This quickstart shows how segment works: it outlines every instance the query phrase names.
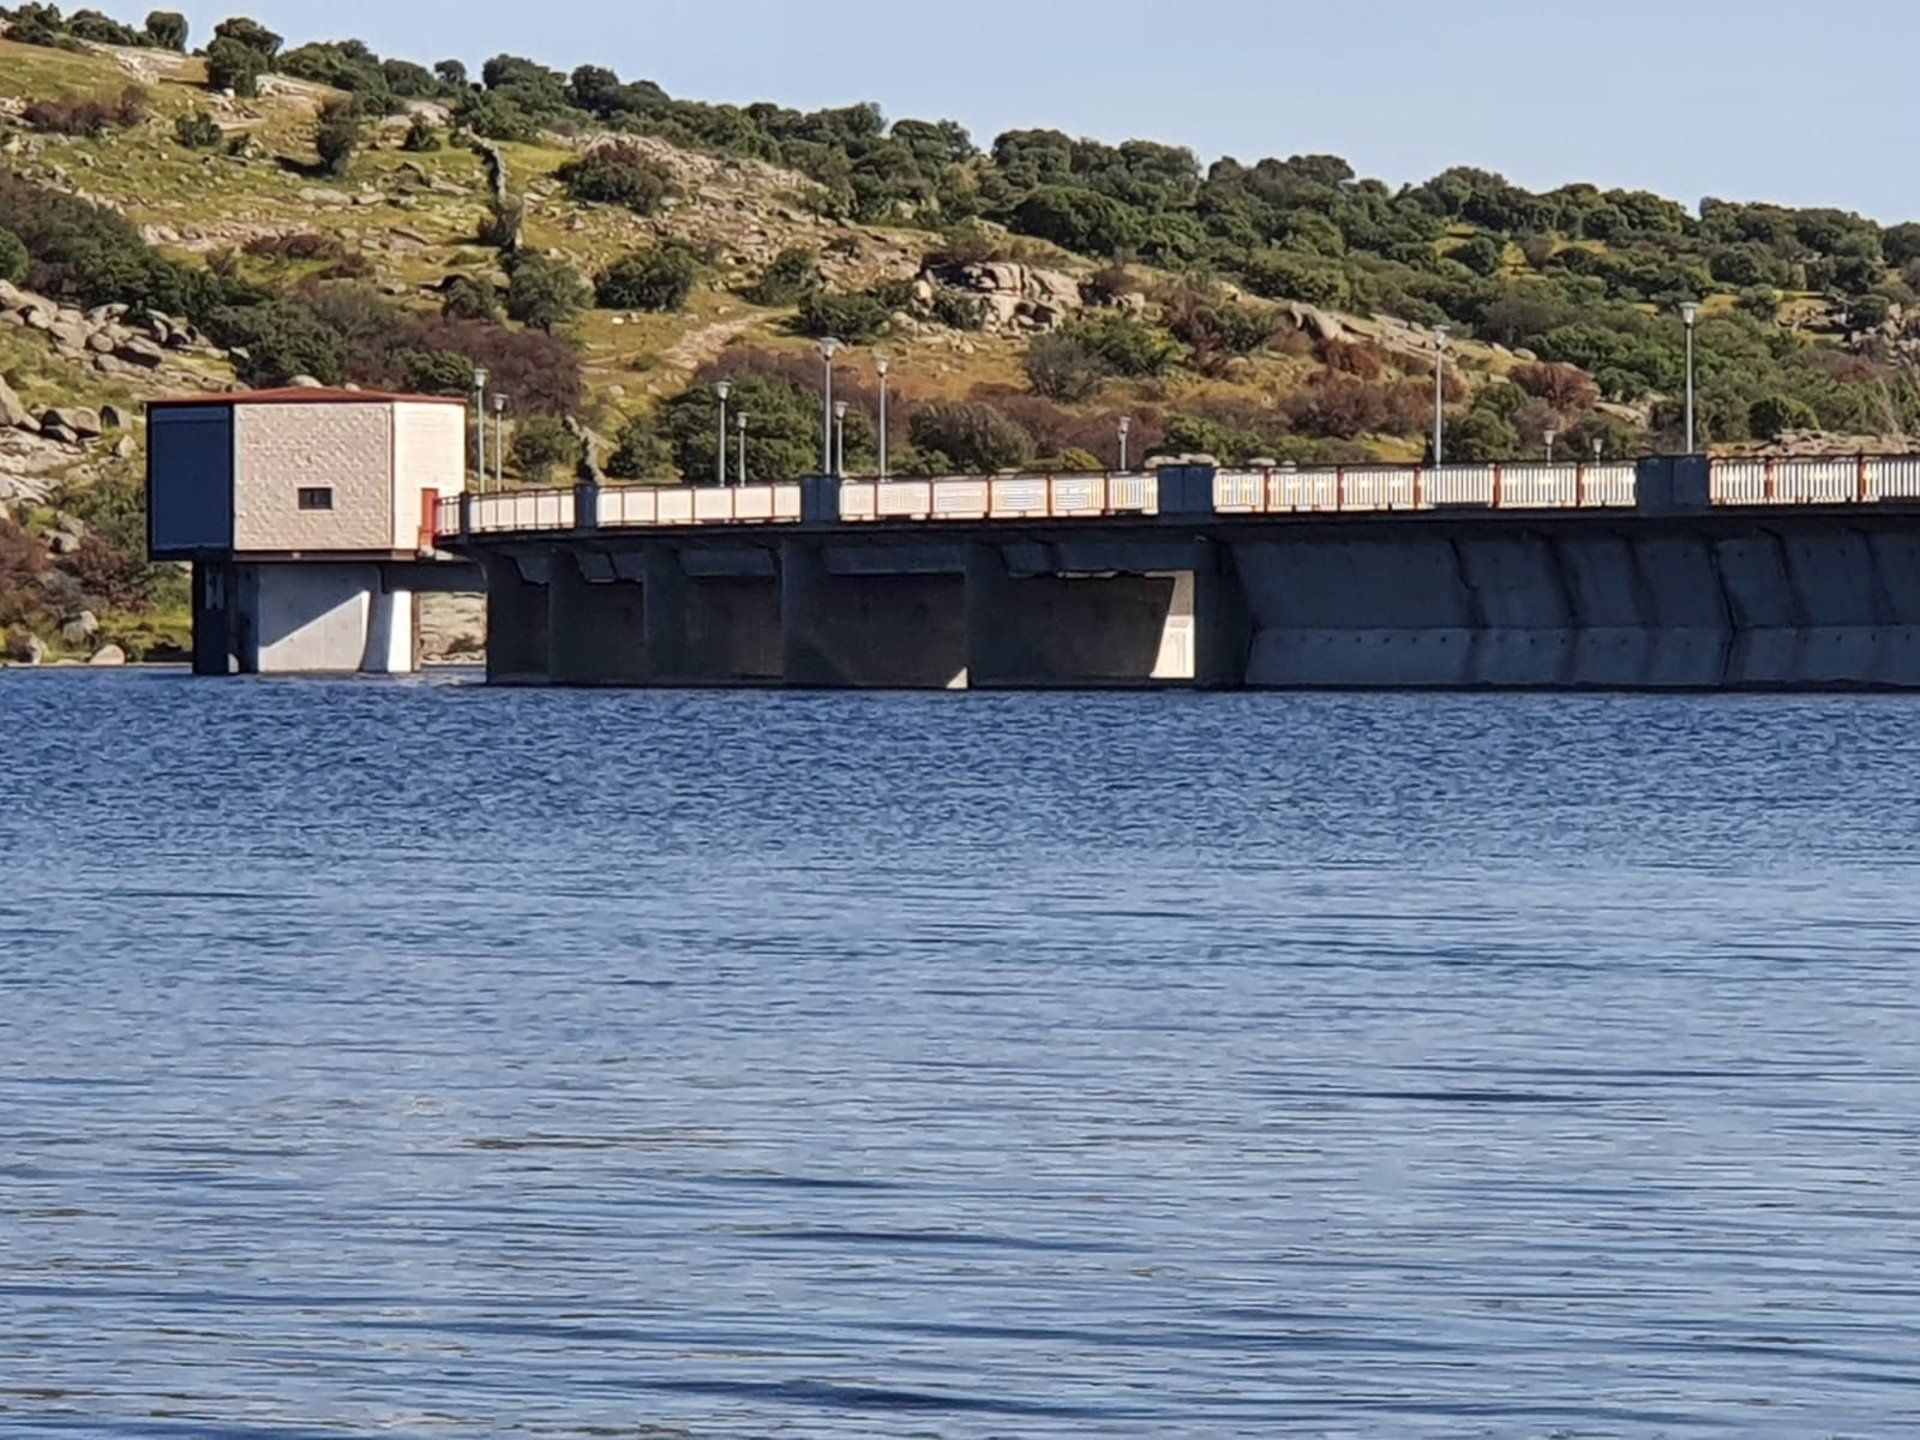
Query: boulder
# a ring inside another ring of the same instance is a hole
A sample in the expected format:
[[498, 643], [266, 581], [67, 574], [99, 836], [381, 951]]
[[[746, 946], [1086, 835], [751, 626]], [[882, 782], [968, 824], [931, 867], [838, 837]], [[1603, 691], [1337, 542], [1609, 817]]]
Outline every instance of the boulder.
[[80, 646], [98, 632], [99, 626], [98, 619], [91, 610], [83, 610], [62, 625], [61, 630], [62, 639], [70, 646]]
[[0, 429], [12, 429], [35, 431], [40, 428], [37, 422], [4, 379], [0, 377]]
[[126, 460], [133, 458], [138, 450], [132, 435], [123, 435], [116, 441], [112, 452], [117, 459]]
[[47, 536], [47, 548], [53, 553], [60, 556], [67, 556], [76, 553], [81, 546], [82, 536], [65, 531], [54, 531]]
[[160, 346], [152, 341], [135, 337], [126, 340], [115, 348], [114, 353], [117, 358], [134, 365], [149, 369], [159, 368], [165, 361], [165, 352]]
[[314, 377], [304, 374], [294, 375], [287, 383], [291, 388], [323, 388], [323, 383]]
[[28, 632], [11, 647], [12, 658], [18, 662], [30, 666], [37, 666], [43, 663], [46, 651], [45, 644], [36, 636]]
[[90, 438], [99, 436], [102, 432], [101, 418], [98, 412], [89, 407], [70, 407], [50, 408], [42, 412], [40, 419], [44, 430], [49, 424], [62, 428], [76, 436]]
[[112, 404], [105, 404], [100, 409], [101, 422], [106, 429], [119, 430], [128, 428], [130, 421], [129, 413], [119, 406]]
[[116, 347], [116, 342], [113, 336], [106, 330], [98, 330], [89, 336], [86, 343], [86, 348], [93, 353], [100, 354], [111, 353]]
[[45, 439], [64, 444], [75, 444], [79, 442], [79, 436], [66, 426], [43, 416], [39, 423], [39, 433]]
[[127, 662], [126, 654], [119, 645], [108, 643], [93, 653], [88, 662], [92, 666], [111, 667], [124, 666]]

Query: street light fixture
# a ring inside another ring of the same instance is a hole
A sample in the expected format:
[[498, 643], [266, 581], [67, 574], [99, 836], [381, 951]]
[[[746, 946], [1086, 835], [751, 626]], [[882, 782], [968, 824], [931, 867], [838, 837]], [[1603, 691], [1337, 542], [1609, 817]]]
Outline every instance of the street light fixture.
[[1685, 419], [1686, 453], [1692, 455], [1696, 450], [1694, 349], [1694, 333], [1699, 311], [1698, 304], [1687, 302], [1680, 307], [1685, 331]]
[[1130, 416], [1121, 416], [1117, 424], [1117, 431], [1119, 450], [1119, 473], [1123, 474], [1128, 473], [1128, 447], [1132, 421]]
[[746, 451], [748, 427], [748, 414], [742, 411], [737, 413], [735, 422], [738, 438], [737, 486], [745, 488], [747, 482], [747, 464]]
[[832, 391], [833, 371], [832, 360], [842, 344], [837, 338], [829, 336], [819, 340], [818, 349], [824, 361], [823, 410], [823, 432], [822, 473], [829, 475], [836, 473], [833, 462], [833, 408]]
[[1592, 439], [1592, 450], [1596, 464], [1601, 460], [1604, 449], [1604, 438], [1597, 436]]
[[716, 457], [716, 485], [724, 489], [726, 482], [726, 443], [727, 439], [726, 418], [726, 404], [731, 388], [730, 382], [720, 379], [714, 387], [718, 402], [718, 423]]
[[849, 406], [847, 400], [834, 401], [832, 409], [834, 444], [834, 458], [833, 473], [837, 476], [843, 476], [845, 467], [845, 419]]
[[877, 470], [878, 480], [883, 483], [887, 480], [888, 467], [887, 378], [890, 366], [890, 359], [884, 353], [876, 355], [874, 363], [878, 379], [878, 463]]
[[485, 367], [476, 365], [473, 371], [473, 381], [475, 401], [475, 420], [476, 488], [484, 492], [487, 473], [485, 428], [486, 390], [489, 373]]
[[1557, 430], [1550, 426], [1545, 429], [1543, 433], [1545, 448], [1545, 456], [1547, 463], [1552, 464], [1554, 442], [1557, 437]]
[[1449, 330], [1447, 325], [1441, 324], [1434, 327], [1436, 350], [1435, 371], [1433, 428], [1433, 465], [1437, 468], [1443, 464], [1443, 444], [1444, 432], [1443, 409], [1443, 390], [1444, 362]]

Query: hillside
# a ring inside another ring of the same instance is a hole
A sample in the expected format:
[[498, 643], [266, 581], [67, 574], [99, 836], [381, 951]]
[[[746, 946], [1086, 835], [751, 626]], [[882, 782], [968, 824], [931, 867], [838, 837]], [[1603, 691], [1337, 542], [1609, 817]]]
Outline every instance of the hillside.
[[1329, 156], [1202, 164], [1188, 151], [1142, 140], [1111, 147], [1046, 131], [1011, 131], [982, 151], [956, 125], [882, 118], [869, 106], [822, 112], [702, 105], [586, 65], [567, 75], [498, 55], [472, 81], [461, 63], [383, 60], [357, 41], [287, 45], [249, 20], [197, 38], [161, 11], [140, 25], [32, 4], [0, 15], [0, 626], [10, 651], [164, 653], [184, 623], [179, 576], [140, 562], [138, 402], [156, 393], [313, 379], [464, 393], [479, 362], [509, 398], [514, 481], [569, 474], [577, 459], [565, 416], [600, 435], [599, 461], [625, 479], [668, 479], [712, 470], [711, 378], [730, 376], [752, 425], [749, 465], [758, 477], [800, 474], [818, 455], [815, 334], [842, 335], [850, 466], [873, 464], [873, 351], [890, 355], [895, 471], [1112, 465], [1118, 417], [1131, 416], [1135, 459], [1156, 449], [1297, 460], [1419, 457], [1430, 422], [1434, 324], [1448, 323], [1449, 459], [1536, 455], [1550, 429], [1564, 446], [1627, 453], [1677, 442], [1683, 299], [1700, 302], [1700, 418], [1706, 439], [1725, 446], [1808, 439], [1899, 446], [1920, 415], [1912, 358], [1920, 339], [1920, 225], [1882, 227], [1845, 213], [1707, 201], [1698, 214], [1656, 196], [1575, 186], [1537, 195], [1470, 168], [1395, 191]]

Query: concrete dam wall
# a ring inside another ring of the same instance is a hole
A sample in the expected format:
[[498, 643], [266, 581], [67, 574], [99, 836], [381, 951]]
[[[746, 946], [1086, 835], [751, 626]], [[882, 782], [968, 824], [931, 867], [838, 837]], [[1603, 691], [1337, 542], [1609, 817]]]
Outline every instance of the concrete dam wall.
[[1920, 688], [1920, 514], [1648, 516], [1630, 512], [1600, 518], [1406, 517], [1190, 525], [1167, 519], [1094, 534], [1036, 527], [994, 542], [947, 534], [630, 537], [520, 543], [489, 559], [490, 675], [500, 682], [582, 684], [778, 684], [839, 687], [1560, 688], [1677, 689]]

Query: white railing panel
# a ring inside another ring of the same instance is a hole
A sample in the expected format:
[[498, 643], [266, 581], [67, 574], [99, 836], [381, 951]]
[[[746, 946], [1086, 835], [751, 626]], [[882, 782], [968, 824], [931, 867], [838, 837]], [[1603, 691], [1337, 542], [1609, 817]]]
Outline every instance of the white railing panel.
[[943, 479], [932, 482], [930, 514], [945, 519], [973, 519], [986, 518], [990, 513], [990, 482], [984, 479]]
[[1572, 507], [1581, 503], [1578, 470], [1576, 466], [1539, 464], [1535, 465], [1504, 465], [1499, 467], [1500, 477], [1499, 494], [1502, 507], [1527, 509]]
[[876, 514], [881, 518], [924, 517], [932, 512], [932, 481], [891, 481], [877, 487]]
[[693, 518], [696, 523], [726, 522], [736, 518], [735, 499], [737, 491], [731, 488], [699, 487], [692, 490], [693, 504]]
[[662, 488], [657, 500], [656, 523], [663, 525], [679, 525], [692, 523], [694, 516], [693, 491], [680, 485]]
[[1416, 502], [1416, 471], [1412, 469], [1351, 469], [1343, 472], [1344, 495], [1338, 507], [1347, 510], [1414, 509]]
[[1051, 513], [1050, 501], [1051, 479], [1044, 476], [994, 478], [989, 485], [989, 510], [992, 518], [1045, 518]]
[[644, 526], [656, 523], [658, 494], [652, 486], [602, 487], [597, 498], [597, 524], [602, 527]]
[[1495, 502], [1495, 467], [1488, 465], [1444, 465], [1427, 469], [1424, 473], [1425, 498], [1428, 505], [1438, 507], [1491, 507]]
[[741, 486], [734, 489], [733, 517], [737, 522], [766, 522], [773, 518], [773, 491], [771, 486]]
[[1062, 476], [1050, 478], [1052, 513], [1058, 516], [1096, 516], [1105, 512], [1105, 487], [1104, 476]]
[[1108, 477], [1105, 484], [1107, 509], [1114, 513], [1158, 514], [1157, 476], [1143, 474], [1122, 474]]
[[1634, 507], [1637, 503], [1637, 467], [1631, 461], [1579, 466], [1579, 486], [1583, 504], [1590, 507]]
[[1330, 511], [1338, 508], [1340, 496], [1340, 472], [1336, 469], [1277, 470], [1266, 477], [1265, 509], [1276, 513]]
[[1221, 471], [1215, 473], [1213, 485], [1213, 506], [1216, 513], [1257, 513], [1265, 508], [1266, 498], [1265, 474], [1261, 472], [1235, 472]]
[[838, 491], [839, 517], [846, 521], [868, 521], [877, 517], [877, 484], [869, 482], [848, 482], [841, 485]]
[[1775, 461], [1774, 503], [1801, 504], [1825, 504], [1849, 502], [1856, 498], [1858, 479], [1858, 460], [1837, 458]]
[[772, 519], [781, 522], [798, 522], [802, 517], [802, 490], [798, 484], [776, 484], [768, 487], [772, 498]]
[[1710, 461], [1709, 486], [1709, 503], [1743, 505], [1766, 503], [1768, 497], [1767, 480], [1767, 462], [1758, 460]]

